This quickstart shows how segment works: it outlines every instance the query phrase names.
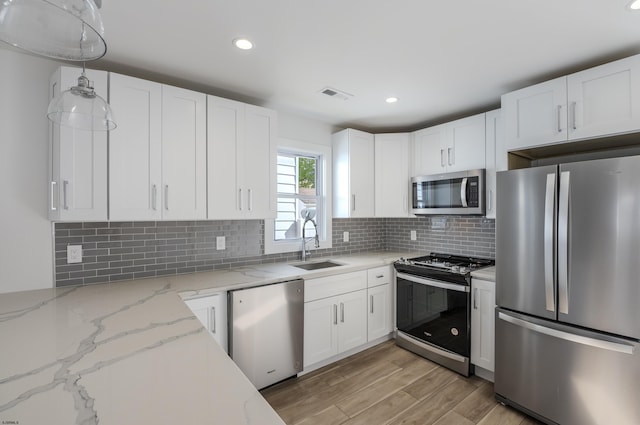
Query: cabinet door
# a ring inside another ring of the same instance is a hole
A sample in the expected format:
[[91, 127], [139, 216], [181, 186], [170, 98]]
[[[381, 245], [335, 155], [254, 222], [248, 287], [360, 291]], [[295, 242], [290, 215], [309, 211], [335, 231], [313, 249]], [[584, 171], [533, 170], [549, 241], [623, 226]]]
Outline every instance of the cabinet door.
[[493, 372], [495, 363], [494, 357], [495, 311], [495, 282], [472, 279], [472, 302], [471, 325], [471, 359], [472, 363], [482, 368]]
[[332, 297], [305, 303], [304, 308], [304, 366], [306, 367], [331, 357], [338, 354], [338, 297]]
[[343, 352], [367, 343], [367, 290], [361, 290], [345, 294], [340, 296], [338, 310], [339, 315], [338, 332], [338, 346], [339, 352]]
[[484, 113], [447, 123], [448, 131], [448, 138], [446, 150], [447, 171], [451, 172], [485, 168], [485, 114]]
[[583, 71], [568, 76], [567, 82], [568, 98], [568, 115], [569, 139], [573, 140], [634, 131], [640, 129], [640, 54]]
[[[501, 110], [497, 109], [486, 113], [486, 147], [485, 160], [486, 178], [485, 182], [486, 186], [485, 192], [486, 206], [486, 217], [496, 219], [496, 204], [497, 200], [496, 193], [496, 173], [499, 166], [506, 170], [507, 157], [507, 153], [503, 143], [502, 119]], [[497, 165], [498, 157], [501, 157], [501, 164]]]
[[223, 349], [228, 353], [227, 338], [227, 300], [226, 293], [220, 293], [220, 294], [187, 300], [184, 301], [197, 318]]
[[409, 173], [409, 133], [399, 133], [395, 134], [375, 134], [375, 212], [375, 217], [409, 217], [409, 186], [410, 182]]
[[[49, 216], [50, 220], [71, 221], [107, 221], [107, 132], [99, 132], [85, 131], [50, 123], [50, 155]], [[62, 67], [52, 76], [50, 87], [52, 98], [73, 86], [77, 85], [77, 79], [81, 72], [80, 68]], [[86, 75], [93, 82], [96, 92], [103, 97], [108, 98], [107, 72], [87, 70]]]
[[161, 84], [126, 76], [110, 73], [110, 102], [118, 127], [109, 135], [109, 220], [156, 220], [161, 219], [162, 208], [161, 203], [161, 171], [162, 89]]
[[241, 146], [241, 142], [244, 138], [244, 108], [242, 103], [212, 96], [207, 96], [207, 147], [208, 169], [208, 219], [233, 219], [240, 218], [240, 198], [241, 184], [238, 179], [237, 163], [241, 160], [239, 150]]
[[367, 340], [371, 341], [389, 334], [392, 330], [391, 307], [392, 300], [391, 293], [391, 284], [385, 284], [368, 289], [368, 319], [367, 323], [368, 329], [368, 336]]
[[353, 129], [346, 129], [332, 135], [333, 159], [333, 209], [335, 218], [374, 217], [374, 179], [374, 135]]
[[413, 159], [412, 170], [412, 177], [427, 175], [436, 174], [446, 171], [446, 150], [445, 146], [446, 132], [445, 124], [436, 126], [414, 132], [412, 136], [412, 155]]
[[207, 181], [206, 160], [206, 95], [197, 92], [169, 86], [162, 86], [162, 93], [162, 213], [163, 219], [178, 220], [194, 220], [206, 218], [206, 185]]
[[349, 137], [349, 168], [350, 166], [349, 178], [351, 193], [351, 217], [374, 217], [374, 142], [373, 135], [361, 132], [351, 131]]
[[263, 219], [268, 218], [275, 218], [276, 214], [276, 134], [277, 121], [275, 112], [268, 109], [250, 105], [245, 105], [245, 136], [242, 156], [238, 164], [239, 169], [243, 177], [241, 206], [246, 213], [247, 218]]
[[567, 95], [567, 80], [565, 76], [509, 93], [502, 96], [502, 108], [506, 125], [506, 145], [508, 150], [514, 150], [550, 144], [567, 140], [567, 113], [566, 109]]

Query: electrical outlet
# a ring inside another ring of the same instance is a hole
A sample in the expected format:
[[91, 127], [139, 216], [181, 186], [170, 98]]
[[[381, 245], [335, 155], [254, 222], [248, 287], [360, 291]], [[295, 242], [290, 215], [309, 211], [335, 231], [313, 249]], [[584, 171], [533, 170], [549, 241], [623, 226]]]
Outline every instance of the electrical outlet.
[[343, 232], [343, 242], [349, 242], [349, 232], [345, 232], [347, 231]]
[[411, 241], [416, 241], [417, 239], [417, 234], [415, 230], [411, 230], [410, 233], [410, 237]]
[[83, 254], [82, 251], [82, 245], [68, 245], [67, 248], [67, 262], [68, 264], [75, 263], [81, 263]]
[[225, 236], [220, 236], [216, 237], [216, 249], [219, 250], [225, 250], [226, 248], [226, 240]]

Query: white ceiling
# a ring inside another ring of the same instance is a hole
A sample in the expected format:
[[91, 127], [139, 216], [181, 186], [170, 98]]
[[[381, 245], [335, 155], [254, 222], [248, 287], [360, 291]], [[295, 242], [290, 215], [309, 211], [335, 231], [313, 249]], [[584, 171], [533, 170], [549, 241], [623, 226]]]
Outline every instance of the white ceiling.
[[[104, 0], [101, 11], [106, 31], [108, 53], [96, 66], [155, 79], [304, 115], [334, 124], [374, 131], [408, 130], [499, 106], [501, 94], [539, 81], [640, 52], [640, 12], [626, 11], [627, 0], [395, 0], [180, 0], [140, 0], [128, 1]], [[354, 94], [345, 102], [318, 93], [325, 85]], [[256, 44], [252, 51], [241, 51], [232, 46], [232, 40], [241, 35], [249, 38]], [[400, 102], [390, 105], [383, 101], [388, 96], [397, 96]]]

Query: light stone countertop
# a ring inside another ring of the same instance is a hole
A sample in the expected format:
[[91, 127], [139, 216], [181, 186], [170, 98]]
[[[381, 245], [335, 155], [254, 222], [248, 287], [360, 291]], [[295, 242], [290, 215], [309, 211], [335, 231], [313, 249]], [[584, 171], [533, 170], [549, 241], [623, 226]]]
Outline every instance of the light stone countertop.
[[493, 267], [488, 267], [475, 271], [474, 270], [471, 274], [472, 278], [475, 278], [494, 282], [496, 281], [495, 274], [495, 270], [496, 272], [495, 266], [491, 266]]
[[[2, 294], [0, 302], [0, 423], [25, 425], [54, 424], [180, 424], [267, 425], [284, 423], [222, 349], [206, 331], [180, 298], [190, 298], [222, 291], [298, 278], [313, 278], [366, 269], [389, 264], [407, 253], [382, 252], [331, 258], [345, 265], [314, 271], [304, 271], [286, 263], [263, 264], [235, 269], [77, 287], [58, 288]], [[330, 258], [319, 258], [311, 261], [323, 261]]]

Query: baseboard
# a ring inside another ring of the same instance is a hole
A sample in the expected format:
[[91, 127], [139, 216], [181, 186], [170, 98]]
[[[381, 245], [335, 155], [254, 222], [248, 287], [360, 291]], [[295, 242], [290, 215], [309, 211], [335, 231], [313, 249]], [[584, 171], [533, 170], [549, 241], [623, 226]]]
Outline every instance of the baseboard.
[[476, 365], [475, 366], [475, 375], [481, 378], [490, 382], [494, 383], [494, 372], [484, 369]]

